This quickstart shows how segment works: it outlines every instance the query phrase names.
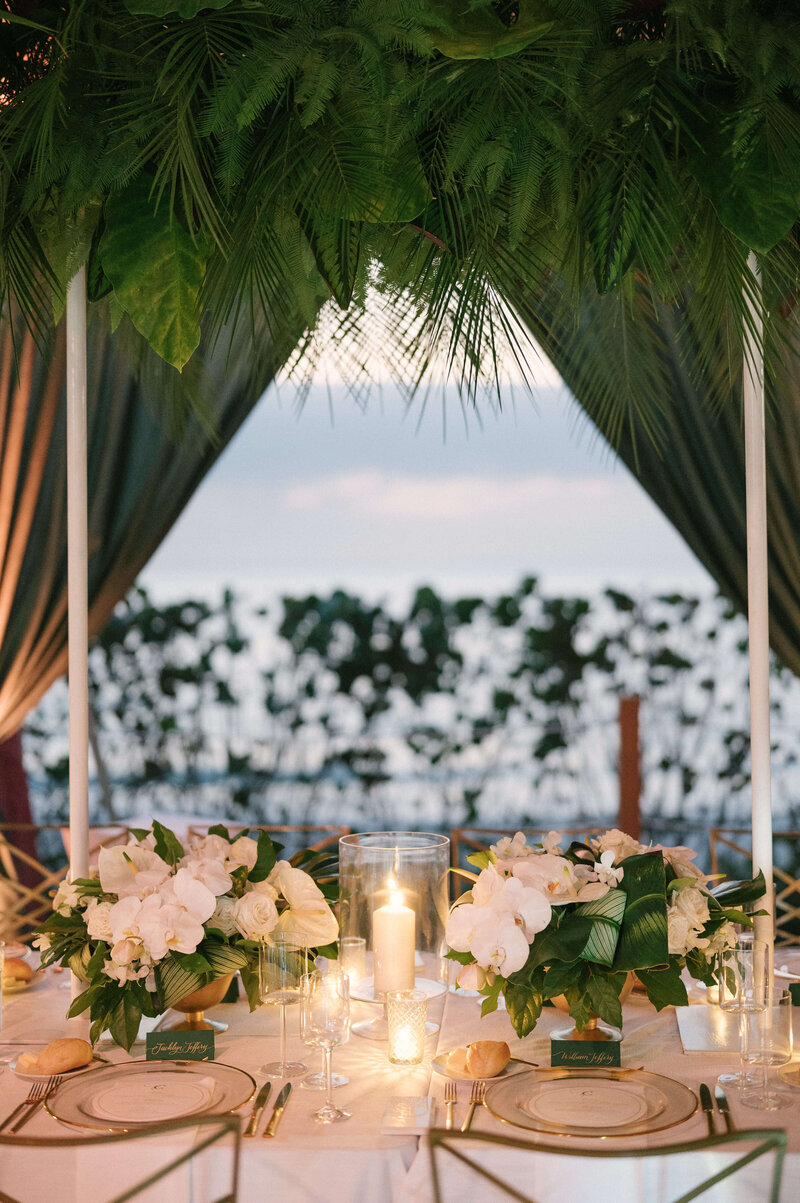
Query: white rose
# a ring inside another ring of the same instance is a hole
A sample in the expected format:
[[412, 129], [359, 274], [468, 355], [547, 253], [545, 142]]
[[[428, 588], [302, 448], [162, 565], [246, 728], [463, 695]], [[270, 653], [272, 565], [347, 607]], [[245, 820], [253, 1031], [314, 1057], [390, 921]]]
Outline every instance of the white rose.
[[102, 902], [93, 898], [87, 901], [85, 915], [85, 920], [89, 936], [93, 939], [112, 943], [114, 938], [110, 921], [110, 916], [113, 904], [109, 902]]
[[220, 930], [225, 936], [232, 936], [237, 930], [236, 922], [233, 911], [235, 900], [229, 896], [219, 896], [216, 901], [215, 909], [208, 922], [208, 927]]
[[670, 954], [683, 955], [694, 949], [707, 949], [709, 942], [703, 932], [704, 926], [710, 917], [707, 898], [699, 888], [687, 887], [674, 893], [672, 902], [668, 908], [668, 945]]
[[240, 898], [234, 901], [231, 910], [236, 929], [247, 939], [260, 939], [271, 933], [278, 923], [278, 914], [275, 902], [265, 891], [254, 891], [247, 892]]
[[258, 854], [256, 841], [246, 836], [240, 836], [229, 846], [225, 860], [225, 868], [231, 872], [242, 865], [250, 870], [255, 866]]
[[673, 904], [681, 914], [685, 915], [693, 928], [702, 929], [709, 918], [709, 909], [706, 895], [700, 889], [693, 887], [687, 887], [677, 891], [673, 895]]
[[614, 854], [614, 863], [617, 864], [628, 857], [644, 851], [643, 846], [630, 836], [618, 829], [611, 829], [599, 837], [589, 842], [599, 855], [608, 850], [612, 850]]
[[686, 917], [678, 912], [674, 907], [670, 907], [667, 914], [668, 928], [668, 950], [670, 955], [684, 956], [692, 947], [691, 930], [690, 925]]

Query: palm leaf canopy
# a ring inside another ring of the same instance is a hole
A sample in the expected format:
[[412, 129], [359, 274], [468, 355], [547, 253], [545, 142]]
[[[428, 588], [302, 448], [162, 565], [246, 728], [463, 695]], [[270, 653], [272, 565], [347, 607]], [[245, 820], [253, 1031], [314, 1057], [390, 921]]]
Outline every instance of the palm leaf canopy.
[[40, 333], [63, 308], [65, 286], [79, 265], [87, 263], [90, 300], [109, 307], [112, 323], [129, 322], [179, 371], [195, 352], [202, 328], [265, 316], [278, 338], [283, 314], [301, 312], [312, 332], [323, 300], [345, 312], [344, 328], [357, 345], [370, 343], [362, 317], [370, 290], [380, 290], [397, 354], [420, 374], [438, 352], [469, 390], [493, 363], [500, 340], [519, 349], [533, 298], [559, 329], [580, 332], [586, 294], [614, 297], [615, 346], [625, 348], [594, 388], [606, 429], [619, 434], [630, 417], [655, 426], [646, 383], [654, 366], [647, 324], [656, 308], [691, 322], [702, 372], [737, 373], [754, 290], [747, 254], [758, 253], [768, 340], [778, 346], [800, 282], [800, 5], [780, 0], [309, 0], [0, 0], [0, 300], [13, 300]]

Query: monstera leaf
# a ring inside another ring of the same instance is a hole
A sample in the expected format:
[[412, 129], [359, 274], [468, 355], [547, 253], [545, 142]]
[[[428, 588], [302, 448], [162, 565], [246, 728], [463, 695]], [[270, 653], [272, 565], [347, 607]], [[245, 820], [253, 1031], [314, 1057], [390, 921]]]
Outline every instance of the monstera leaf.
[[665, 868], [661, 853], [653, 852], [628, 857], [621, 863], [624, 870], [623, 884], [626, 895], [626, 904], [614, 964], [614, 970], [631, 970], [666, 965], [668, 961], [668, 937]]

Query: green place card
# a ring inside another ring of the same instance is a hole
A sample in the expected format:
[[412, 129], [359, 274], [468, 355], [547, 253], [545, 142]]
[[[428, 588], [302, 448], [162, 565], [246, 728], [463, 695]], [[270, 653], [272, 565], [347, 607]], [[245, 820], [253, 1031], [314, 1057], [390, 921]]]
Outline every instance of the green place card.
[[214, 1030], [202, 1031], [173, 1031], [149, 1033], [146, 1037], [146, 1060], [214, 1060], [215, 1056]]
[[789, 984], [789, 989], [793, 1006], [800, 1006], [800, 982], [793, 982]]
[[600, 1041], [558, 1040], [552, 1039], [551, 1044], [551, 1067], [594, 1068], [621, 1067], [621, 1041]]

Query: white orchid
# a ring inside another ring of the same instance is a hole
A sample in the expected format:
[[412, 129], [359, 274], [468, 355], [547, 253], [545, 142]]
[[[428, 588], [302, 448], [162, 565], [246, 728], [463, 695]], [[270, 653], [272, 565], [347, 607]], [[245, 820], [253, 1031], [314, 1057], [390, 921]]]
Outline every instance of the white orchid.
[[526, 886], [540, 890], [554, 906], [601, 897], [608, 887], [598, 890], [594, 871], [590, 865], [577, 865], [561, 856], [544, 853], [528, 860], [518, 862], [513, 868], [513, 875]]
[[68, 879], [64, 879], [58, 886], [53, 902], [53, 909], [59, 914], [63, 916], [69, 916], [72, 910], [78, 906], [81, 895], [80, 889], [71, 883]]
[[181, 868], [160, 888], [159, 895], [164, 902], [171, 902], [183, 908], [202, 924], [213, 914], [216, 904], [216, 896], [209, 887], [192, 875], [188, 869]]
[[224, 895], [231, 889], [232, 879], [223, 862], [218, 859], [203, 853], [191, 852], [179, 862], [179, 868], [185, 870], [202, 883], [217, 897]]
[[171, 951], [183, 953], [193, 953], [206, 934], [203, 924], [195, 915], [182, 906], [169, 901], [165, 903], [156, 895], [144, 899], [137, 921], [140, 935], [146, 953], [152, 962], [158, 963]]
[[551, 904], [540, 890], [529, 888], [515, 877], [503, 878], [494, 866], [490, 866], [480, 874], [472, 891], [472, 901], [455, 906], [447, 919], [446, 938], [455, 951], [470, 952], [483, 970], [491, 969], [505, 976], [521, 968], [526, 962], [535, 934], [546, 927], [551, 917]]
[[131, 843], [126, 846], [117, 846], [110, 848], [101, 848], [98, 857], [101, 886], [105, 894], [115, 894], [119, 899], [130, 896], [141, 898], [157, 889], [171, 875], [171, 868], [159, 855], [138, 843]]
[[247, 836], [239, 836], [232, 844], [228, 845], [227, 854], [225, 858], [225, 868], [230, 871], [242, 866], [250, 870], [254, 868], [257, 860], [257, 841]]
[[490, 845], [490, 851], [498, 861], [513, 861], [519, 858], [533, 855], [535, 850], [527, 844], [524, 833], [518, 832], [512, 837], [503, 837], [494, 845]]
[[624, 876], [624, 870], [622, 867], [614, 868], [615, 854], [612, 849], [607, 849], [601, 855], [595, 866], [595, 872], [599, 881], [609, 886], [609, 887], [618, 885], [622, 880]]
[[560, 855], [562, 851], [561, 846], [562, 834], [556, 831], [550, 831], [544, 837], [542, 841], [542, 845], [545, 853], [552, 855]]

